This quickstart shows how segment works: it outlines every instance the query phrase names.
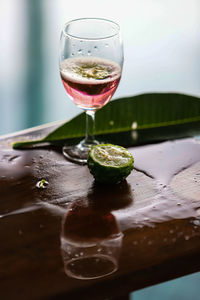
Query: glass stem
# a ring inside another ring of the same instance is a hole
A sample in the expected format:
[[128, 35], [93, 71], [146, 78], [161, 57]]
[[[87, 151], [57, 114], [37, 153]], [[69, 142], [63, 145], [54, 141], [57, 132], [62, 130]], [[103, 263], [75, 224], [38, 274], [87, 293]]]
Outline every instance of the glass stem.
[[87, 145], [90, 145], [95, 144], [94, 134], [95, 122], [95, 111], [93, 111], [87, 110], [86, 113], [86, 134], [84, 143]]

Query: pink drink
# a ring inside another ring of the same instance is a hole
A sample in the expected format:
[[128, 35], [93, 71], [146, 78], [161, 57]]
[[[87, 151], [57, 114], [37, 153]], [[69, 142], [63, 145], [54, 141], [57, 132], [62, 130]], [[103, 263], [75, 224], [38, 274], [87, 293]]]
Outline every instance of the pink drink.
[[70, 58], [63, 61], [60, 65], [60, 71], [62, 80], [65, 88], [68, 94], [72, 99], [76, 105], [83, 109], [95, 110], [100, 108], [109, 102], [117, 87], [119, 83], [121, 74], [121, 70], [120, 66], [116, 63], [105, 59], [94, 57], [78, 57], [74, 58]]

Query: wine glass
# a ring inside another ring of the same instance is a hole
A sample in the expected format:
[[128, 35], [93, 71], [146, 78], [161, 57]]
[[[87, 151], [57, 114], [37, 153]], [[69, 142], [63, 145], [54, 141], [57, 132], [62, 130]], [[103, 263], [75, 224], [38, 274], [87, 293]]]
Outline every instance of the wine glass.
[[99, 18], [81, 18], [69, 22], [64, 25], [61, 35], [60, 48], [60, 56], [59, 65], [61, 78], [67, 93], [74, 103], [86, 113], [86, 135], [84, 140], [77, 145], [70, 146], [64, 145], [63, 150], [64, 156], [71, 161], [83, 164], [87, 162], [88, 153], [92, 146], [99, 143], [94, 137], [94, 132], [95, 112], [109, 102], [115, 91], [120, 81], [123, 63], [123, 48], [119, 25], [112, 21]]

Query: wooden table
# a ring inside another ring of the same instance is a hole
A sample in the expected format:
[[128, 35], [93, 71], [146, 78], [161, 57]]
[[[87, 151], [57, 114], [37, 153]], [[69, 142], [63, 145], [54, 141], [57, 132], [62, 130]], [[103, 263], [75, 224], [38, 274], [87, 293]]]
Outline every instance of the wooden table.
[[[50, 131], [54, 126], [48, 126], [31, 130], [1, 138], [0, 157], [0, 281], [1, 299], [118, 299], [124, 299], [129, 292], [200, 270], [200, 143], [192, 138], [188, 138], [148, 145], [129, 148], [135, 158], [135, 168], [127, 180], [115, 186], [98, 185], [94, 181], [86, 166], [80, 166], [69, 162], [63, 157], [59, 148], [40, 148], [32, 150], [12, 150], [11, 142], [24, 138], [43, 135]], [[117, 270], [111, 274], [98, 279], [84, 280], [70, 278], [64, 271], [63, 253], [61, 249], [61, 238], [65, 233], [76, 239], [80, 238], [82, 243], [86, 239], [106, 240], [113, 234], [121, 234], [121, 241], [118, 245], [120, 254], [118, 258]], [[44, 178], [49, 184], [45, 188], [37, 188], [37, 182]], [[107, 223], [100, 221], [104, 219]]]

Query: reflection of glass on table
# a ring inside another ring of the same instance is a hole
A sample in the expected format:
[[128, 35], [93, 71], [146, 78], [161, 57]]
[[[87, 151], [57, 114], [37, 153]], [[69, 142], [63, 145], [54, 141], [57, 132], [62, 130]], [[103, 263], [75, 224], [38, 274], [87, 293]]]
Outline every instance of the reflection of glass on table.
[[61, 237], [61, 251], [63, 259], [65, 271], [66, 274], [71, 277], [81, 279], [90, 279], [99, 278], [110, 274], [114, 272], [118, 269], [118, 262], [122, 241], [123, 235], [120, 231], [115, 217], [109, 212], [94, 211], [89, 207], [83, 207], [79, 206], [69, 210], [63, 222]]

